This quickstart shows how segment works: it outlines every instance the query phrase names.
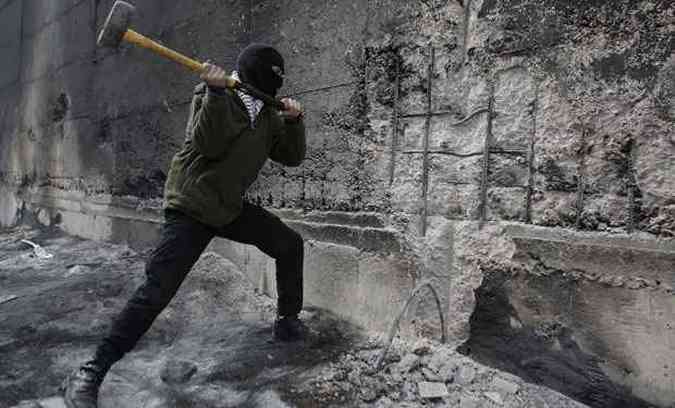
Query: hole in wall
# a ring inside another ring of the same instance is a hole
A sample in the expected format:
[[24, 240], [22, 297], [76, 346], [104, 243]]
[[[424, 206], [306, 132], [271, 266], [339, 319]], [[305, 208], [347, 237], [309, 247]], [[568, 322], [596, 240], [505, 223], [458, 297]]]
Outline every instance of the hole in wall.
[[62, 121], [66, 116], [70, 106], [70, 101], [67, 95], [62, 92], [55, 100], [50, 106], [50, 120], [55, 123]]

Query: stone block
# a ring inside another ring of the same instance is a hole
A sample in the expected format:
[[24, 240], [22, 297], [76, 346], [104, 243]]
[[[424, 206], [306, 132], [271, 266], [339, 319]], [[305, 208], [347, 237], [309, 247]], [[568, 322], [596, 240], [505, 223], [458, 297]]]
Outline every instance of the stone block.
[[418, 388], [420, 396], [425, 399], [432, 399], [441, 398], [445, 397], [449, 395], [447, 388], [445, 384], [441, 382], [425, 382], [427, 381], [418, 383]]

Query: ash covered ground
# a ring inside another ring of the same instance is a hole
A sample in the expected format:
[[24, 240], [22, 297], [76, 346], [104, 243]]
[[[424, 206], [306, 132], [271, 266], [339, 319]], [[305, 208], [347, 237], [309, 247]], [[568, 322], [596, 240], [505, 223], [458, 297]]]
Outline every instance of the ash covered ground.
[[[388, 406], [535, 407], [580, 407], [585, 406], [551, 390], [524, 382], [517, 377], [483, 366], [445, 346], [426, 339], [395, 339], [379, 371], [375, 363], [383, 351], [384, 337], [372, 336], [328, 311], [309, 308], [302, 314], [312, 333], [306, 341], [291, 343], [273, 342], [271, 324], [274, 318], [274, 300], [257, 292], [235, 265], [215, 253], [204, 253], [175, 298], [135, 350], [114, 367], [101, 388], [100, 407], [327, 407]], [[142, 280], [146, 251], [135, 251], [126, 246], [83, 240], [59, 232], [20, 228], [0, 232], [0, 405], [4, 407], [62, 407], [59, 388], [64, 376], [88, 357], [115, 314]], [[44, 248], [53, 257], [41, 258], [23, 239], [28, 239]]]

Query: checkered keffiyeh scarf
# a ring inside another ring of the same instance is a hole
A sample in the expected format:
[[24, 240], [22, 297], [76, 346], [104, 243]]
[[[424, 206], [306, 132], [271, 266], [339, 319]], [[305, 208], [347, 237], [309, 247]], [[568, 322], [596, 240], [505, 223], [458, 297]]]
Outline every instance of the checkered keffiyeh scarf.
[[[253, 124], [264, 104], [262, 101], [238, 90], [235, 91], [246, 107], [249, 117], [251, 125]], [[233, 71], [231, 77], [237, 80], [240, 80], [239, 75], [237, 71]]]

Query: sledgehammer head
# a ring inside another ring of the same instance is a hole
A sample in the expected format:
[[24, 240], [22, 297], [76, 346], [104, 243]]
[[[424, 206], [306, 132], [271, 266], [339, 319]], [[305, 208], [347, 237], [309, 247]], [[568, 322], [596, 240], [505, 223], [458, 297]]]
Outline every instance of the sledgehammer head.
[[108, 16], [98, 37], [97, 43], [99, 46], [116, 47], [120, 44], [125, 33], [129, 27], [135, 13], [135, 7], [132, 5], [124, 1], [118, 0], [114, 4]]

